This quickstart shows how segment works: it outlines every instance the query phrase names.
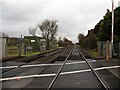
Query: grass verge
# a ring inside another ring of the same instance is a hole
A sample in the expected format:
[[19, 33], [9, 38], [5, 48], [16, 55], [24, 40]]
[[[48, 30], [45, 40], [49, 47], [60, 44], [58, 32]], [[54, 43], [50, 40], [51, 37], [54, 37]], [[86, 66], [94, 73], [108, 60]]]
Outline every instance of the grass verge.
[[87, 50], [87, 51], [93, 58], [97, 59], [98, 57], [98, 53], [96, 49], [90, 49], [92, 50]]

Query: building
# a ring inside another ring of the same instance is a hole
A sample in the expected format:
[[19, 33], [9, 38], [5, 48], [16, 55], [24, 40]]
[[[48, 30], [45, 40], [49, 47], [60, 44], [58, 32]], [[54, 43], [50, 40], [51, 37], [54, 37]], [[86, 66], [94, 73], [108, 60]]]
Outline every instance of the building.
[[[29, 50], [34, 51], [44, 51], [48, 48], [46, 48], [47, 44], [45, 39], [41, 37], [35, 36], [24, 36], [23, 45], [24, 43], [23, 47], [24, 45], [24, 51], [28, 50], [31, 51]], [[49, 42], [49, 49], [52, 49], [57, 48], [57, 40], [53, 40]]]
[[24, 41], [23, 39], [24, 46], [24, 50], [28, 50], [37, 51], [45, 51], [46, 49], [46, 40], [41, 37], [33, 36], [24, 36]]

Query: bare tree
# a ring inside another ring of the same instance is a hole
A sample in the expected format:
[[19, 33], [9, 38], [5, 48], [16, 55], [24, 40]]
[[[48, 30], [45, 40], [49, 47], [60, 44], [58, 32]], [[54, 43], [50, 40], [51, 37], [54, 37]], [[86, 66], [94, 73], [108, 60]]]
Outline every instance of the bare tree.
[[58, 25], [56, 20], [48, 20], [48, 19], [42, 22], [42, 23], [38, 25], [40, 29], [40, 30], [42, 33], [41, 32], [42, 37], [46, 40], [47, 45], [46, 48], [49, 49], [49, 47], [50, 41], [54, 40], [57, 32]]
[[29, 33], [34, 36], [36, 36], [36, 34], [37, 28], [29, 28]]

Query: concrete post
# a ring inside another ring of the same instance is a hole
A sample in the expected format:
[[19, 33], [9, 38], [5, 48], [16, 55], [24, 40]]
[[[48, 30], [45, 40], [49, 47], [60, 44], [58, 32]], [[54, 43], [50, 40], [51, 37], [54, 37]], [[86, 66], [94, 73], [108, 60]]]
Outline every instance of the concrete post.
[[106, 60], [109, 60], [109, 41], [107, 41], [106, 44]]
[[7, 56], [7, 46], [8, 48], [7, 43], [7, 38], [5, 41], [5, 56]]
[[0, 51], [1, 55], [0, 56], [5, 57], [6, 55], [6, 38], [2, 38], [4, 37], [0, 38], [0, 42], [1, 44], [0, 49], [1, 47], [1, 53]]
[[118, 56], [120, 59], [120, 41], [119, 44], [119, 56]]
[[100, 60], [100, 44], [99, 40], [97, 44], [98, 50], [98, 57]]
[[112, 44], [113, 43], [109, 42], [109, 58], [112, 58]]
[[106, 58], [106, 42], [102, 41], [101, 44], [101, 56], [105, 58]]
[[20, 45], [18, 45], [19, 47], [18, 51], [18, 55], [21, 56], [22, 54], [22, 34], [20, 40]]

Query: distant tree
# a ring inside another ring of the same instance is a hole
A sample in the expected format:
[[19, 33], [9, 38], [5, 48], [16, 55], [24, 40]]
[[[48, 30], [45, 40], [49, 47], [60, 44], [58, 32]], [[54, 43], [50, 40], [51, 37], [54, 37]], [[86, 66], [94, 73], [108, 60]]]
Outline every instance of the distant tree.
[[85, 37], [84, 35], [80, 33], [78, 36], [78, 41], [80, 45], [82, 45]]
[[[96, 24], [94, 29], [94, 33], [96, 34], [98, 42], [99, 41], [107, 41], [107, 40], [111, 41], [111, 32], [112, 18], [112, 12], [110, 12], [107, 8], [107, 12], [103, 18], [103, 19], [100, 20], [99, 23]], [[114, 42], [120, 42], [120, 7], [119, 7], [115, 9], [114, 12], [115, 17], [114, 18]]]
[[91, 49], [95, 49], [97, 46], [97, 38], [95, 34], [94, 33], [93, 29], [88, 31], [88, 35], [86, 37], [86, 42], [87, 48]]
[[60, 36], [58, 40], [58, 45], [59, 47], [64, 46], [64, 42], [61, 38]]
[[64, 44], [63, 40], [59, 40], [58, 43], [59, 48], [60, 47], [65, 45]]
[[102, 20], [100, 20], [98, 24], [95, 26], [94, 31], [97, 36], [97, 40], [102, 41], [112, 40], [111, 39], [111, 13], [107, 8], [107, 13], [105, 15]]
[[67, 46], [72, 45], [72, 41], [67, 39], [68, 38], [64, 37], [63, 40], [59, 39], [58, 44], [60, 46]]
[[36, 36], [36, 34], [37, 28], [29, 28], [29, 33], [34, 36]]
[[47, 43], [46, 48], [49, 49], [49, 47], [50, 41], [54, 40], [57, 32], [58, 26], [57, 21], [55, 20], [47, 20], [49, 19], [45, 20], [42, 22], [43, 23], [38, 25], [40, 29], [40, 31], [43, 33], [41, 34], [44, 39], [46, 40], [46, 45]]
[[91, 49], [95, 49], [96, 47], [97, 39], [96, 41], [96, 36], [93, 31], [94, 30], [89, 30], [87, 36], [84, 36], [84, 35], [80, 33], [78, 36], [79, 45], [83, 48]]
[[[107, 12], [104, 16], [103, 19], [102, 19], [95, 25], [94, 29], [88, 31], [88, 35], [84, 37], [84, 35], [80, 34], [78, 36], [79, 44], [84, 48], [94, 49], [96, 47], [97, 41], [107, 41], [107, 40], [111, 41], [111, 33], [112, 19], [112, 12], [110, 12], [107, 8]], [[116, 42], [116, 43], [120, 42], [120, 7], [119, 7], [115, 9], [114, 12], [115, 16], [114, 19], [114, 42]]]
[[72, 41], [68, 39], [65, 37], [64, 36], [63, 42], [64, 40], [64, 45], [67, 46], [71, 45], [72, 43]]
[[114, 12], [115, 12], [115, 16], [113, 17], [115, 17], [114, 24], [114, 42], [120, 42], [120, 7], [119, 7], [117, 8], [116, 8]]

